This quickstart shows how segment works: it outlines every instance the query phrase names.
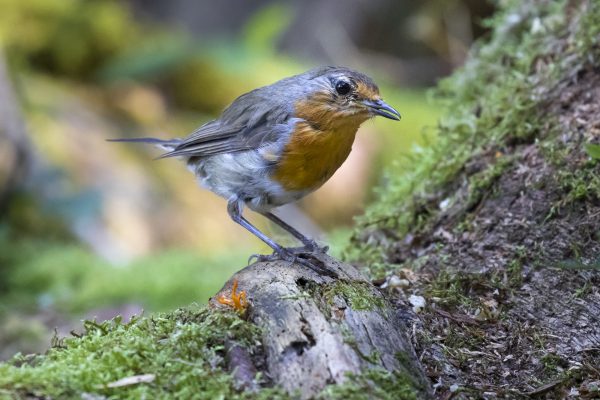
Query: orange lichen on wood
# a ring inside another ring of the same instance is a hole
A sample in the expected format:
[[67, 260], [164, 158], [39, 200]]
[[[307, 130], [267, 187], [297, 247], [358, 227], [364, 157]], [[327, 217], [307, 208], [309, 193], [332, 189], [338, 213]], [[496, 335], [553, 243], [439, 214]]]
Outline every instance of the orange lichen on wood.
[[248, 304], [246, 297], [246, 292], [244, 291], [237, 292], [238, 283], [237, 279], [233, 280], [231, 295], [228, 297], [222, 293], [216, 300], [221, 304], [227, 305], [232, 307], [239, 312], [243, 312], [247, 308]]

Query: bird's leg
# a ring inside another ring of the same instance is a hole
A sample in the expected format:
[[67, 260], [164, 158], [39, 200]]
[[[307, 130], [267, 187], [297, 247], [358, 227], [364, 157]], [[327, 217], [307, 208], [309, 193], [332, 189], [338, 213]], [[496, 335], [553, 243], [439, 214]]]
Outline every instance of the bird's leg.
[[321, 274], [328, 272], [320, 267], [314, 264], [309, 260], [293, 253], [277, 243], [262, 232], [243, 217], [241, 210], [239, 201], [236, 198], [228, 202], [227, 210], [233, 221], [245, 228], [268, 245], [274, 250], [274, 254], [272, 256], [254, 255], [249, 258], [249, 261], [255, 258], [260, 262], [265, 261], [272, 261], [275, 259], [279, 259], [303, 265]]
[[[310, 252], [317, 252], [326, 253], [328, 249], [328, 246], [321, 247], [313, 240], [307, 237], [291, 226], [274, 214], [270, 212], [263, 212], [261, 214], [280, 227], [289, 233], [297, 239], [303, 243], [304, 247], [299, 249]], [[298, 250], [296, 249], [289, 249], [292, 250]]]
[[238, 200], [234, 199], [229, 201], [227, 207], [228, 212], [232, 220], [240, 225], [246, 229], [264, 242], [268, 245], [277, 253], [281, 256], [284, 252], [285, 254], [284, 247], [280, 245], [266, 235], [248, 221], [242, 214], [240, 205]]

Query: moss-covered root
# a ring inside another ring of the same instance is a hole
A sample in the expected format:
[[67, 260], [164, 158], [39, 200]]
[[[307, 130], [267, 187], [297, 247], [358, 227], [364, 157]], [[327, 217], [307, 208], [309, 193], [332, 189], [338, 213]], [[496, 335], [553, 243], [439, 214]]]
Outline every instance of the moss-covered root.
[[[253, 324], [241, 320], [237, 314], [203, 308], [182, 309], [168, 314], [160, 314], [123, 324], [118, 320], [103, 323], [85, 322], [85, 333], [81, 336], [54, 342], [55, 346], [45, 355], [26, 357], [16, 357], [11, 361], [0, 365], [0, 398], [81, 398], [85, 396], [92, 398], [225, 398], [230, 399], [247, 398], [248, 394], [238, 392], [226, 367], [223, 348], [227, 336], [233, 337], [253, 355], [259, 351], [260, 330]], [[275, 398], [283, 396], [279, 389], [262, 389], [256, 398]]]

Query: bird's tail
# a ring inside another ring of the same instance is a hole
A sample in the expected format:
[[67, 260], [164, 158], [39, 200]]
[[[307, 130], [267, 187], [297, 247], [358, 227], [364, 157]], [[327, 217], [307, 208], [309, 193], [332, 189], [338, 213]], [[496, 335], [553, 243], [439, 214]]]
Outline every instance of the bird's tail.
[[181, 143], [181, 139], [175, 139], [165, 140], [154, 138], [118, 138], [116, 139], [107, 139], [107, 141], [112, 142], [118, 142], [141, 143], [145, 143], [152, 144], [162, 149], [169, 151], [173, 150], [178, 145]]

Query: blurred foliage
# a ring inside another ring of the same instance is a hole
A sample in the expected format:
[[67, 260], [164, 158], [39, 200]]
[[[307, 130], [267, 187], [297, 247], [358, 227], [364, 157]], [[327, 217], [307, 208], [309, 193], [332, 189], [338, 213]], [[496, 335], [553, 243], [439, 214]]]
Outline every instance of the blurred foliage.
[[[29, 193], [25, 191], [19, 191], [12, 194], [12, 198], [10, 202], [0, 218], [0, 239], [7, 240], [9, 232], [16, 238], [37, 237], [68, 239], [73, 239], [73, 235], [66, 224], [64, 219], [60, 216], [56, 214], [47, 212], [47, 204], [41, 204], [41, 202]], [[2, 268], [2, 264], [0, 264], [0, 269]]]
[[[12, 358], [16, 353], [21, 352], [26, 354], [37, 353], [44, 353], [48, 348], [50, 331], [40, 318], [29, 318], [18, 312], [0, 312], [1, 319], [0, 332], [0, 360], [4, 360]], [[2, 394], [0, 390], [0, 398], [2, 398]]]
[[74, 78], [89, 77], [99, 65], [134, 43], [140, 38], [141, 32], [137, 25], [131, 23], [132, 16], [120, 2], [114, 1], [92, 0], [83, 1], [73, 0], [50, 1], [40, 0], [0, 0], [0, 40], [7, 49], [10, 57], [20, 63], [26, 63], [31, 67]]
[[190, 250], [176, 249], [140, 258], [126, 266], [111, 265], [80, 245], [67, 242], [42, 239], [14, 240], [5, 234], [0, 239], [0, 265], [10, 266], [9, 271], [3, 271], [2, 290], [0, 294], [0, 311], [16, 308], [32, 312], [39, 308], [80, 315], [87, 310], [133, 303], [152, 311], [168, 310], [196, 301], [203, 302], [216, 292], [233, 272], [239, 269], [239, 259], [247, 253], [242, 248], [238, 251], [204, 256]]
[[284, 29], [288, 27], [291, 22], [293, 17], [291, 8], [289, 4], [284, 4], [274, 3], [264, 7], [256, 13], [247, 23], [243, 33], [243, 43], [245, 47], [264, 54], [274, 54], [275, 49], [280, 36]]

